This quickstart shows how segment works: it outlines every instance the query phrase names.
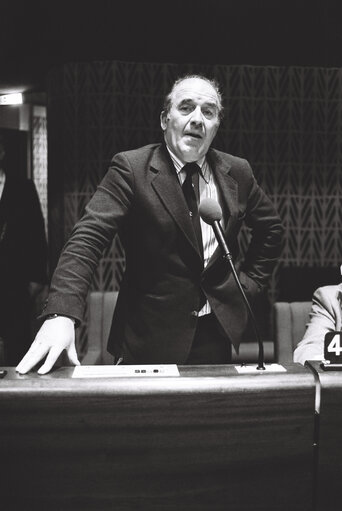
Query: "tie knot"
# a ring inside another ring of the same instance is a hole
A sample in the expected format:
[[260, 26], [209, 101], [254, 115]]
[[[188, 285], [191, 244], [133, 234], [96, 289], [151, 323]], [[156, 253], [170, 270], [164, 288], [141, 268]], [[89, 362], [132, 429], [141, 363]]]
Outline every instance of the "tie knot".
[[186, 174], [191, 176], [195, 174], [200, 172], [200, 168], [198, 164], [194, 162], [190, 162], [192, 163], [187, 163], [183, 168], [183, 169], [186, 173]]

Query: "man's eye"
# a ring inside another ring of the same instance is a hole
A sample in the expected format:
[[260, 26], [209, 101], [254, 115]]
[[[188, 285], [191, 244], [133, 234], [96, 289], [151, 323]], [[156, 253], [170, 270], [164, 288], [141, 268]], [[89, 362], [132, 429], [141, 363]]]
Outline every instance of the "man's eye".
[[193, 109], [194, 108], [190, 105], [181, 105], [179, 108], [179, 110], [183, 113], [190, 113]]
[[206, 108], [202, 110], [203, 115], [208, 119], [212, 119], [215, 115], [215, 110]]

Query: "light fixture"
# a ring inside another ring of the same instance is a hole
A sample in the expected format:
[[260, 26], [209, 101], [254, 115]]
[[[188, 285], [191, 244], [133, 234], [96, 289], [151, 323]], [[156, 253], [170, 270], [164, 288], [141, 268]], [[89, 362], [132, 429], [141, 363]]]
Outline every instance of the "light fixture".
[[22, 104], [23, 102], [23, 98], [22, 93], [10, 93], [12, 94], [0, 95], [0, 105], [15, 105]]

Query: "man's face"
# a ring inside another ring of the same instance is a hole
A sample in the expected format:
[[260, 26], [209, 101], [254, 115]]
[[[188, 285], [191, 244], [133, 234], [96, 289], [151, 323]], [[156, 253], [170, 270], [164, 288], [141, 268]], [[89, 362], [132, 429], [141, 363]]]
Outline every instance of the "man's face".
[[215, 135], [219, 126], [219, 103], [216, 91], [208, 82], [198, 78], [190, 78], [182, 81], [175, 88], [172, 94], [170, 109], [168, 113], [162, 111], [161, 118], [161, 126], [164, 132], [165, 141], [171, 150], [182, 162], [191, 162], [196, 161], [206, 154]]

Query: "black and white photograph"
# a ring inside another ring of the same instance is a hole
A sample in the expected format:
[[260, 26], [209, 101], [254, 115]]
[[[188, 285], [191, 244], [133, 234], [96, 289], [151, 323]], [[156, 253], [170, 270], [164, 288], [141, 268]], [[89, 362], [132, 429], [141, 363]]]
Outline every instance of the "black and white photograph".
[[0, 401], [1, 503], [9, 511], [341, 511], [340, 482], [342, 478], [342, 412], [338, 406], [342, 397], [342, 49], [342, 4], [340, 0], [125, 0], [0, 0]]

